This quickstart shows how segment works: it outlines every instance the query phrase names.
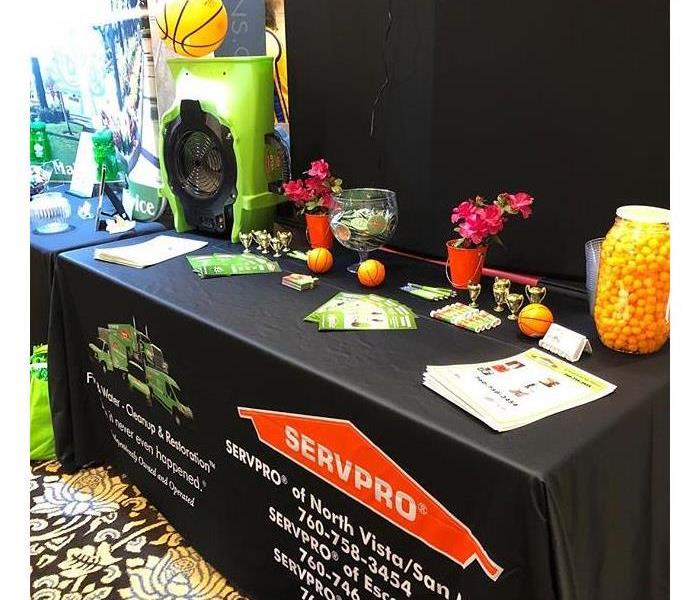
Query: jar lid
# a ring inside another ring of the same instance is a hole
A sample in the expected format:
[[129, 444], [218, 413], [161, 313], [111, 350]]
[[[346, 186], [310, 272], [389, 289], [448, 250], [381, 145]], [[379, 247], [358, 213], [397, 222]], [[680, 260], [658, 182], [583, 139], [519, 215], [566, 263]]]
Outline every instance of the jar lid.
[[653, 224], [666, 224], [670, 223], [670, 210], [657, 207], [640, 205], [626, 205], [618, 208], [616, 212], [617, 217], [627, 220], [637, 222]]
[[46, 130], [46, 123], [42, 121], [38, 120], [37, 120], [30, 122], [30, 130], [35, 131], [41, 131]]

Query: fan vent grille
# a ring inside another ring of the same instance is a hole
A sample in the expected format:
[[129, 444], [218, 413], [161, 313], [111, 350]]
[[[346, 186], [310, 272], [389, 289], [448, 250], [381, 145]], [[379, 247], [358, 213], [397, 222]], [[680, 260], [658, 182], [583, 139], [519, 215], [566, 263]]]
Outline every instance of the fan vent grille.
[[218, 193], [222, 185], [224, 177], [223, 170], [223, 160], [215, 139], [203, 131], [195, 131], [186, 133], [182, 141], [178, 155], [178, 169], [187, 187], [195, 195], [201, 198], [210, 198]]

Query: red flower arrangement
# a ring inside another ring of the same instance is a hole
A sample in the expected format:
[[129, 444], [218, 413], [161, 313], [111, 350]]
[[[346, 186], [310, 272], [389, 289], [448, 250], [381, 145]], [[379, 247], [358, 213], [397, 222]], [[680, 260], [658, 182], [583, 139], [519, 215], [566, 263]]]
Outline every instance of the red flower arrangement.
[[453, 229], [462, 237], [455, 243], [455, 247], [466, 248], [484, 246], [494, 242], [502, 243], [498, 234], [502, 231], [509, 216], [519, 215], [527, 219], [532, 212], [533, 197], [525, 192], [519, 192], [515, 194], [501, 192], [493, 202], [487, 202], [480, 196], [463, 201], [452, 210], [451, 223], [458, 225]]
[[283, 184], [283, 190], [285, 195], [295, 206], [302, 213], [306, 212], [312, 214], [326, 214], [333, 204], [333, 195], [342, 191], [342, 180], [333, 176], [327, 162], [323, 158], [311, 162], [310, 168], [305, 173], [309, 176], [304, 179], [292, 180]]

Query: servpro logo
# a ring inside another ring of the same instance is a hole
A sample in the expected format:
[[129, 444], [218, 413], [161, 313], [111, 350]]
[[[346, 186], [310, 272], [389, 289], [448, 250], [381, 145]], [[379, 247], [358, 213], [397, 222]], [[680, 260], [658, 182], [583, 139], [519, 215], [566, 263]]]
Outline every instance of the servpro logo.
[[264, 443], [372, 510], [403, 530], [465, 567], [475, 560], [489, 577], [495, 581], [503, 570], [492, 561], [468, 527], [457, 519], [349, 421], [329, 418], [239, 407], [239, 415], [252, 421], [259, 439]]
[[341, 454], [328, 448], [305, 434], [301, 434], [292, 425], [285, 425], [284, 429], [286, 446], [292, 451], [299, 454], [302, 459], [315, 463], [318, 468], [326, 470], [330, 479], [334, 478], [339, 479], [341, 483], [353, 485], [356, 493], [361, 493], [366, 490], [372, 491], [374, 501], [395, 512], [404, 519], [410, 521], [415, 521], [417, 512], [417, 502], [412, 496], [401, 490], [393, 490], [392, 485], [350, 460], [343, 458]]

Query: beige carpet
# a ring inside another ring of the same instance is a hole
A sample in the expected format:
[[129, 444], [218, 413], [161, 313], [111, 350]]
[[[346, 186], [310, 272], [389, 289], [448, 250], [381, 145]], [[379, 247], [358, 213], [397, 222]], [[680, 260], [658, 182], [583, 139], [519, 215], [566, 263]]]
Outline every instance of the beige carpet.
[[247, 600], [228, 584], [226, 580], [203, 560], [141, 494], [138, 489], [110, 468], [87, 469], [71, 476], [62, 473], [58, 462], [33, 463], [31, 471], [30, 548], [31, 566], [31, 600], [93, 600], [116, 599], [153, 600]]

